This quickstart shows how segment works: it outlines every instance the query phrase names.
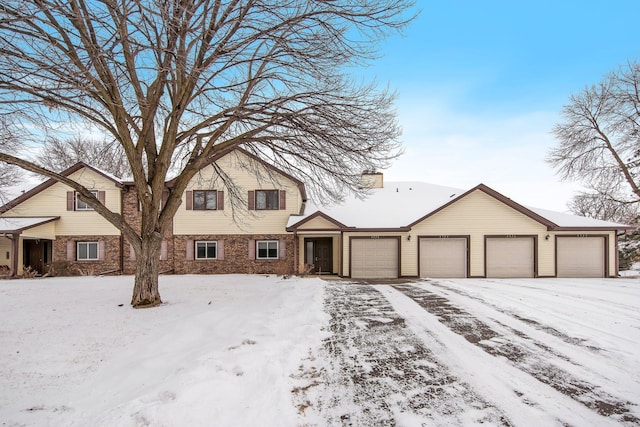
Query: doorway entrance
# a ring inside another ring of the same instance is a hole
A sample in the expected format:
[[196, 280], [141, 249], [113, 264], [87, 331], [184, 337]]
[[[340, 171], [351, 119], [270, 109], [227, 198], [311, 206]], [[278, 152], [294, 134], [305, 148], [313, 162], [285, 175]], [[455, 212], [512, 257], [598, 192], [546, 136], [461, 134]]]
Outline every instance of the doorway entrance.
[[333, 240], [330, 236], [329, 238], [304, 238], [305, 248], [305, 264], [313, 266], [311, 272], [318, 274], [333, 274]]
[[23, 264], [25, 268], [29, 267], [41, 275], [45, 273], [46, 266], [51, 263], [52, 253], [52, 241], [43, 239], [27, 240], [23, 240]]

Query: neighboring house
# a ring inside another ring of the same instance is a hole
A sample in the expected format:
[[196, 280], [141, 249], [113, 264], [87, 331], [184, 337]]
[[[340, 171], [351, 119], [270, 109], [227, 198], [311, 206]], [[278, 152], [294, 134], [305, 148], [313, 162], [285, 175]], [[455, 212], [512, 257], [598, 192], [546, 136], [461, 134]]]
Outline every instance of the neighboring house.
[[[466, 191], [420, 183], [389, 183], [384, 187], [382, 174], [363, 174], [363, 184], [370, 188], [370, 196], [364, 200], [353, 198], [340, 205], [316, 208], [307, 199], [304, 184], [240, 148], [216, 157], [193, 178], [184, 194], [171, 228], [165, 233], [160, 255], [162, 272], [184, 273], [251, 273], [282, 274], [307, 271], [357, 278], [439, 277], [616, 277], [618, 233], [628, 226], [521, 206], [484, 185]], [[0, 264], [7, 265], [12, 275], [22, 275], [26, 266], [43, 274], [52, 265], [56, 274], [134, 273], [135, 254], [118, 230], [94, 212], [65, 185], [49, 180], [0, 208]], [[140, 227], [139, 203], [131, 182], [122, 181], [81, 162], [62, 173], [86, 185], [112, 211], [121, 213], [131, 225]], [[168, 193], [174, 182], [166, 183]]]

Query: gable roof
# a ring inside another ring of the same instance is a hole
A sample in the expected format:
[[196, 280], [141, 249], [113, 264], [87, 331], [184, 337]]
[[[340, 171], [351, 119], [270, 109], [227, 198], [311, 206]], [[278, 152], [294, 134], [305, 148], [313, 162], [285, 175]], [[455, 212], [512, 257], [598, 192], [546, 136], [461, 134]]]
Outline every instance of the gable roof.
[[[14, 208], [23, 202], [38, 194], [46, 189], [59, 182], [55, 178], [50, 178], [0, 207], [0, 214], [4, 213]], [[63, 176], [69, 176], [78, 171], [84, 168], [88, 169], [114, 182], [117, 186], [122, 187], [123, 185], [122, 181], [113, 175], [109, 173], [96, 168], [82, 162], [79, 162], [59, 173]]]
[[20, 233], [25, 230], [59, 219], [59, 216], [51, 216], [47, 217], [6, 217], [0, 218], [0, 233], [8, 233], [6, 234]]
[[476, 191], [480, 191], [484, 193], [544, 226], [549, 230], [576, 230], [580, 229], [617, 230], [631, 228], [627, 225], [523, 206], [482, 183], [466, 191], [461, 189], [418, 182], [387, 182], [384, 188], [372, 189], [368, 198], [362, 199], [352, 197], [339, 205], [324, 207], [308, 203], [308, 214], [290, 217], [287, 229], [293, 231], [309, 219], [309, 215], [316, 215], [319, 211], [326, 218], [346, 225], [345, 229], [372, 230], [390, 230], [407, 231], [417, 224]]

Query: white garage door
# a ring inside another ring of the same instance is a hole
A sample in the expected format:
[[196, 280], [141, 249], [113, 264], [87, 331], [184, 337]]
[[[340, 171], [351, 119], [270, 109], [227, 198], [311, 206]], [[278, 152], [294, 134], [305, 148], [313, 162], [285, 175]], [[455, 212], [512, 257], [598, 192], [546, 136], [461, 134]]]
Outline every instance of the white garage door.
[[499, 278], [534, 277], [534, 239], [530, 237], [516, 237], [512, 238], [488, 238], [486, 246], [486, 277]]
[[462, 278], [466, 277], [467, 269], [467, 240], [464, 238], [420, 238], [420, 277], [445, 278]]
[[563, 237], [557, 236], [557, 277], [604, 277], [605, 273], [605, 241], [604, 237]]
[[376, 239], [353, 239], [351, 242], [351, 278], [368, 278], [372, 279], [381, 278], [398, 278], [398, 239], [394, 238], [380, 238]]

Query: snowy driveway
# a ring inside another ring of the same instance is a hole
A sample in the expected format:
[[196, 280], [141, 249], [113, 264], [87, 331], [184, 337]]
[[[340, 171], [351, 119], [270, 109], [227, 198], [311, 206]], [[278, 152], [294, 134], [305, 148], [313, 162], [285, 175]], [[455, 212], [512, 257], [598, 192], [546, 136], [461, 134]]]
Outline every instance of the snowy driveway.
[[459, 281], [435, 280], [405, 284], [379, 285], [332, 283], [326, 286], [325, 309], [331, 317], [330, 334], [319, 353], [327, 362], [324, 370], [311, 375], [313, 382], [297, 391], [301, 411], [312, 413], [330, 425], [363, 426], [477, 425], [639, 425], [640, 376], [637, 369], [639, 336], [638, 281], [538, 280], [467, 280]]

